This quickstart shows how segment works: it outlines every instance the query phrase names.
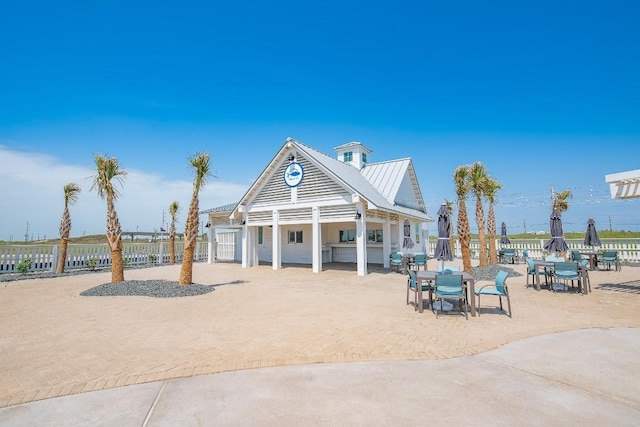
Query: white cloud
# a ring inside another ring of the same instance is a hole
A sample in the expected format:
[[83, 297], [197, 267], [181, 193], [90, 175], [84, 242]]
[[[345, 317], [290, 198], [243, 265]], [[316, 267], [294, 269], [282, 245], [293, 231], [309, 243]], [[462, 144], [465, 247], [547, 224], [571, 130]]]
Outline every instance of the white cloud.
[[[96, 191], [90, 191], [95, 171], [89, 167], [64, 164], [63, 160], [47, 155], [16, 151], [0, 144], [0, 210], [2, 217], [0, 224], [0, 240], [24, 241], [28, 225], [30, 238], [59, 238], [59, 225], [64, 207], [63, 186], [73, 181], [82, 188], [76, 204], [70, 206], [72, 222], [71, 236], [104, 234], [106, 227], [106, 202], [100, 199]], [[121, 186], [117, 184], [120, 195], [116, 201], [116, 209], [123, 231], [152, 231], [160, 228], [165, 210], [165, 225], [171, 220], [167, 208], [175, 199], [180, 205], [177, 228], [181, 231], [188, 211], [192, 190], [192, 176], [185, 176], [185, 180], [168, 181], [160, 174], [126, 168], [127, 173]], [[242, 185], [211, 179], [199, 194], [200, 210], [206, 209], [238, 201], [247, 188]]]

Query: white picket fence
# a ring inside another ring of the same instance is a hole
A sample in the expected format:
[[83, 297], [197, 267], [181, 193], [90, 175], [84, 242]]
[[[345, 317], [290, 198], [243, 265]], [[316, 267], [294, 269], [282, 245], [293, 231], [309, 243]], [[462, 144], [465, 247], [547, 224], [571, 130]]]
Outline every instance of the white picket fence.
[[[584, 239], [565, 239], [569, 248], [569, 251], [574, 250], [584, 251], [597, 250], [617, 250], [619, 258], [623, 262], [640, 263], [640, 239], [601, 239], [602, 246], [594, 248], [584, 245]], [[511, 244], [505, 245], [500, 244], [499, 239], [495, 240], [496, 250], [502, 247], [517, 249], [521, 254], [523, 249], [527, 249], [529, 257], [539, 259], [543, 258], [551, 253], [544, 249], [544, 244], [548, 241], [543, 239], [510, 239]], [[479, 259], [479, 244], [478, 240], [472, 240], [470, 244], [471, 258]], [[455, 240], [455, 246], [452, 250], [455, 257], [462, 257], [461, 248], [459, 240]], [[434, 254], [437, 240], [429, 240], [429, 250], [428, 254]]]
[[[28, 271], [56, 271], [58, 257], [59, 245], [0, 245], [0, 273], [19, 273], [18, 265], [25, 260], [31, 260]], [[92, 268], [99, 269], [111, 266], [111, 254], [108, 244], [68, 244], [65, 271], [77, 269], [87, 269]], [[170, 250], [168, 241], [146, 243], [123, 243], [123, 261], [126, 266], [138, 266], [154, 264], [164, 264], [169, 262]], [[194, 254], [194, 261], [206, 261], [208, 241], [197, 242]], [[184, 242], [176, 242], [175, 247], [176, 262], [182, 262], [184, 247]]]
[[[19, 271], [18, 266], [23, 260], [30, 259], [29, 271], [56, 271], [59, 245], [0, 245], [0, 273], [15, 273]], [[65, 271], [76, 269], [86, 269], [92, 266], [97, 269], [111, 266], [111, 254], [107, 244], [69, 244], [68, 247]], [[136, 266], [156, 264], [165, 264], [169, 262], [169, 243], [165, 241], [146, 243], [123, 243], [123, 259], [126, 266]], [[602, 245], [598, 250], [616, 250], [622, 262], [640, 263], [640, 239], [601, 239]], [[545, 239], [511, 239], [510, 245], [501, 245], [497, 238], [495, 244], [497, 249], [503, 247], [514, 248], [520, 251], [527, 248], [529, 257], [542, 258], [550, 253], [544, 249]], [[216, 252], [218, 261], [233, 261], [239, 258], [237, 238], [234, 232], [229, 235], [218, 236]], [[207, 261], [208, 241], [197, 242], [193, 261]], [[570, 250], [590, 250], [594, 248], [584, 246], [583, 239], [565, 239]], [[479, 256], [479, 242], [473, 239], [470, 243], [471, 257], [477, 259]], [[184, 242], [176, 242], [176, 262], [182, 262]], [[461, 257], [461, 248], [457, 239], [453, 249], [454, 257]], [[429, 240], [428, 254], [433, 254], [435, 250], [436, 240]]]

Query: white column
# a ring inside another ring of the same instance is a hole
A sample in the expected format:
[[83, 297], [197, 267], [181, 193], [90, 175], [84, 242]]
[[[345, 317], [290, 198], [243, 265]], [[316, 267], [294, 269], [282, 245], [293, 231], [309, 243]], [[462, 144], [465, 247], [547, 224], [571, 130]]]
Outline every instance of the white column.
[[207, 262], [208, 264], [215, 263], [215, 226], [211, 225], [208, 228], [208, 235], [207, 258]]
[[245, 224], [242, 229], [241, 243], [242, 245], [242, 267], [245, 268], [252, 266], [251, 257], [252, 257], [250, 236], [246, 229], [248, 228]]
[[277, 270], [281, 269], [281, 244], [280, 229], [278, 219], [278, 211], [274, 209], [272, 216], [273, 227], [272, 228], [273, 233], [272, 240], [272, 266], [273, 270]]
[[312, 270], [315, 274], [322, 271], [322, 245], [321, 226], [319, 220], [319, 211], [318, 207], [313, 207], [312, 212]]
[[389, 259], [391, 251], [391, 229], [389, 216], [387, 213], [387, 217], [383, 225], [383, 264], [384, 268], [390, 268], [390, 261]]
[[357, 258], [357, 272], [358, 276], [363, 276], [367, 275], [367, 256], [366, 239], [367, 241], [366, 219], [364, 210], [361, 204], [357, 204], [357, 212], [361, 213], [360, 218], [355, 220], [356, 224], [356, 236]]

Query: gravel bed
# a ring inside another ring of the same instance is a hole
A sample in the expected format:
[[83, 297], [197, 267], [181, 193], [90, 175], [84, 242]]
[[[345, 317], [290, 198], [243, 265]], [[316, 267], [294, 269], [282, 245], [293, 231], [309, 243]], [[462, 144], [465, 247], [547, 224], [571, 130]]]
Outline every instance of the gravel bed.
[[157, 280], [127, 280], [122, 282], [102, 284], [80, 293], [81, 296], [144, 296], [158, 298], [169, 298], [193, 296], [202, 295], [214, 291], [215, 285], [205, 285], [193, 284], [184, 286], [180, 286], [177, 281]]
[[[215, 285], [207, 285], [193, 284], [184, 286], [180, 286], [177, 281], [161, 280], [125, 280], [125, 281], [114, 283], [109, 282], [89, 289], [80, 293], [83, 296], [144, 296], [158, 298], [170, 298], [202, 295], [214, 291]], [[9, 282], [33, 279], [42, 279], [102, 273], [111, 273], [110, 268], [93, 270], [85, 269], [73, 269], [60, 274], [53, 272], [29, 272], [24, 274], [18, 273], [12, 273], [0, 274], [0, 282]], [[145, 265], [125, 268], [125, 275], [128, 270], [148, 268], [152, 268], [156, 265]]]
[[513, 268], [507, 267], [503, 264], [492, 264], [486, 267], [472, 267], [472, 273], [476, 281], [494, 281], [499, 271], [503, 270], [509, 273], [508, 277], [515, 277], [522, 276], [522, 274], [514, 270]]

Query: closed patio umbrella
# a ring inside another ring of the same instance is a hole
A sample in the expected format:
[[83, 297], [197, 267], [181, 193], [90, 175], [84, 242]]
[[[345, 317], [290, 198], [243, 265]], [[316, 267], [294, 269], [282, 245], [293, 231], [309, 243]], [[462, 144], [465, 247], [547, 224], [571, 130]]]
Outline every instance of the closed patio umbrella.
[[506, 224], [503, 222], [502, 221], [501, 228], [501, 234], [500, 243], [503, 244], [510, 244], [510, 241], [508, 237], [507, 236]]
[[445, 204], [442, 204], [438, 212], [438, 239], [434, 254], [435, 259], [441, 260], [444, 268], [444, 261], [449, 261], [453, 260], [453, 256], [449, 239], [450, 221], [449, 216], [449, 212]]
[[593, 247], [594, 246], [601, 246], [601, 244], [597, 231], [595, 227], [595, 222], [591, 217], [587, 223], [587, 228], [584, 241], [584, 245]]
[[544, 249], [548, 250], [552, 252], [565, 252], [569, 249], [567, 244], [564, 239], [563, 232], [561, 216], [559, 212], [555, 209], [553, 209], [550, 219], [550, 223], [551, 239], [544, 244]]
[[404, 238], [403, 243], [403, 248], [405, 248], [410, 249], [414, 247], [414, 244], [410, 236], [411, 236], [411, 226], [408, 220], [406, 218], [403, 225]]

